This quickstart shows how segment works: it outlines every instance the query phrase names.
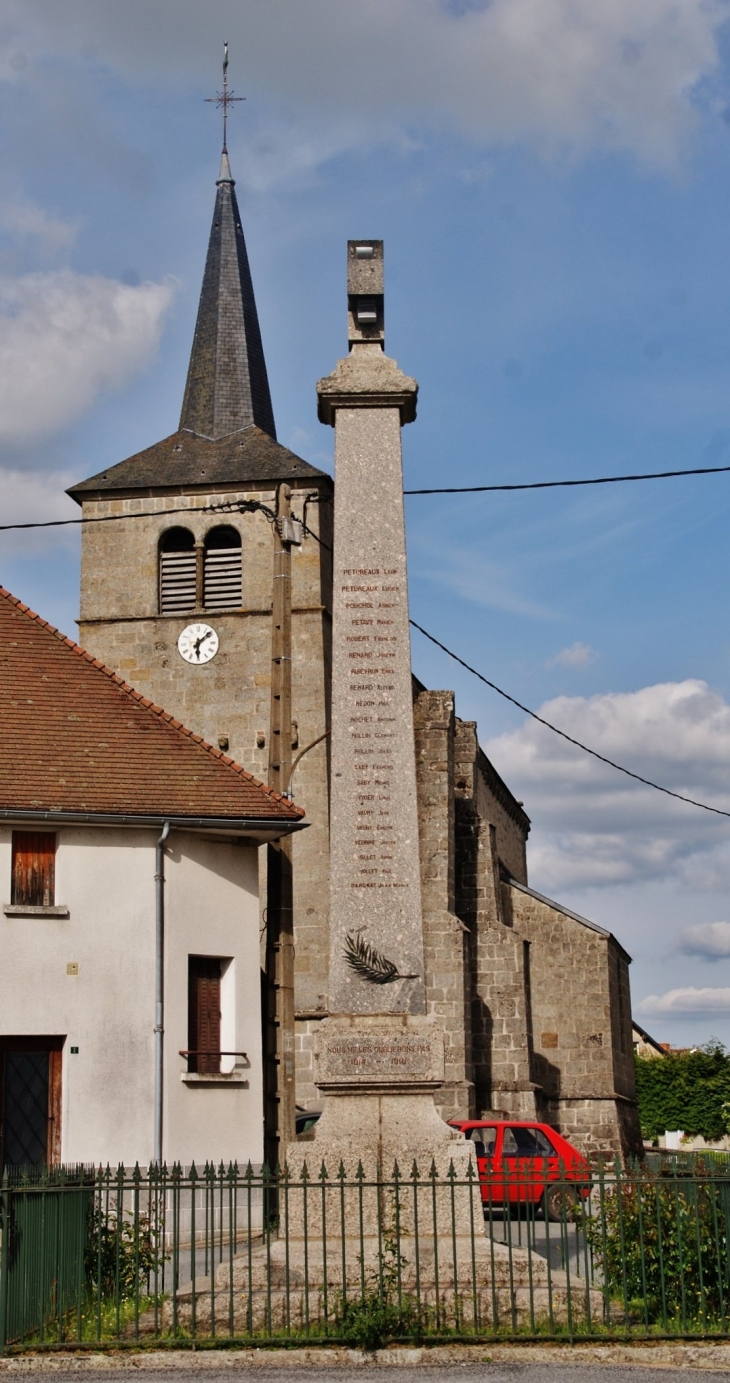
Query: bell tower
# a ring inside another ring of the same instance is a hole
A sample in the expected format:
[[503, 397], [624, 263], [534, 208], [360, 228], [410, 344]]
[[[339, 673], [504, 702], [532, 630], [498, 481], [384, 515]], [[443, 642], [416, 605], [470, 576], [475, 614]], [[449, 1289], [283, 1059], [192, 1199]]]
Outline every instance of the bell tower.
[[281, 531], [274, 523], [280, 487], [288, 486], [292, 526], [290, 655], [291, 667], [292, 758], [314, 741], [319, 741], [297, 766], [294, 790], [312, 824], [295, 843], [293, 912], [297, 951], [296, 1009], [304, 1024], [326, 1012], [328, 947], [328, 750], [331, 614], [332, 480], [277, 441], [263, 346], [245, 238], [228, 153], [224, 143], [197, 319], [178, 429], [163, 439], [68, 490], [83, 511], [80, 642], [139, 690], [266, 782], [269, 776], [274, 559], [281, 547]]

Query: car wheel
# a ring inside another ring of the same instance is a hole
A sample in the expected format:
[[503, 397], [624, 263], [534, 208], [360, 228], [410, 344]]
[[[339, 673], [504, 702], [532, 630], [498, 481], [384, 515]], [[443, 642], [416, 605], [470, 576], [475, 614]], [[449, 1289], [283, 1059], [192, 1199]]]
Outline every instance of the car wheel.
[[577, 1194], [574, 1188], [563, 1184], [553, 1184], [547, 1188], [543, 1196], [543, 1209], [545, 1218], [556, 1223], [571, 1219], [578, 1202]]

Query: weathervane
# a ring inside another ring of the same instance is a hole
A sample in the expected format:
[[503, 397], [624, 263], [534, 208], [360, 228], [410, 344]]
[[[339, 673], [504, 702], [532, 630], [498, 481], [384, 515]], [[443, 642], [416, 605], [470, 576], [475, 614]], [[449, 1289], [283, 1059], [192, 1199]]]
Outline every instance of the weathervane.
[[216, 93], [214, 98], [203, 98], [208, 102], [214, 102], [217, 108], [223, 110], [223, 152], [227, 154], [227, 125], [228, 109], [230, 105], [245, 100], [245, 97], [236, 97], [233, 92], [228, 90], [228, 80], [227, 76], [228, 62], [228, 42], [224, 41], [223, 71], [223, 90]]

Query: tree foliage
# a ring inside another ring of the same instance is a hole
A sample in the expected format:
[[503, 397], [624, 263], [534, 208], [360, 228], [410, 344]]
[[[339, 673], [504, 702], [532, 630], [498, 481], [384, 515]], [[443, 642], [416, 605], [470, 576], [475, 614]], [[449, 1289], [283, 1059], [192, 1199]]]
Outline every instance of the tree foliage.
[[720, 1139], [727, 1131], [727, 1111], [724, 1106], [730, 1101], [730, 1055], [719, 1041], [711, 1041], [695, 1051], [684, 1053], [671, 1053], [663, 1058], [635, 1057], [637, 1098], [642, 1131], [644, 1138], [654, 1138], [668, 1130], [682, 1129], [689, 1136], [702, 1136], [708, 1140]]

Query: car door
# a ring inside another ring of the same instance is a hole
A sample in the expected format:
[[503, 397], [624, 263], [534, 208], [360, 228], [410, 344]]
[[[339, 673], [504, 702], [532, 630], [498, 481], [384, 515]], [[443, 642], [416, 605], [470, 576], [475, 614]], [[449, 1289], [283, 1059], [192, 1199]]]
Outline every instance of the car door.
[[539, 1128], [520, 1125], [509, 1125], [504, 1128], [502, 1151], [502, 1160], [505, 1185], [505, 1200], [514, 1206], [536, 1204], [542, 1197], [548, 1175], [549, 1158], [547, 1154], [551, 1146]]
[[496, 1143], [498, 1130], [496, 1126], [485, 1125], [468, 1128], [464, 1134], [474, 1144], [482, 1198], [485, 1205], [501, 1200], [502, 1189], [500, 1180], [497, 1195], [497, 1168], [498, 1164]]

